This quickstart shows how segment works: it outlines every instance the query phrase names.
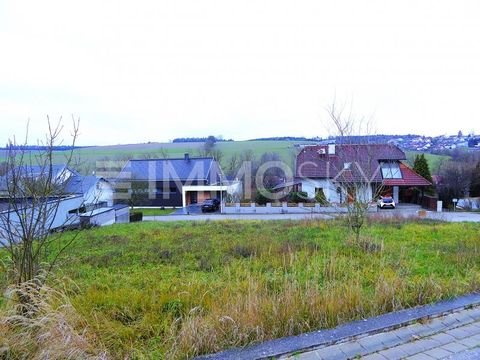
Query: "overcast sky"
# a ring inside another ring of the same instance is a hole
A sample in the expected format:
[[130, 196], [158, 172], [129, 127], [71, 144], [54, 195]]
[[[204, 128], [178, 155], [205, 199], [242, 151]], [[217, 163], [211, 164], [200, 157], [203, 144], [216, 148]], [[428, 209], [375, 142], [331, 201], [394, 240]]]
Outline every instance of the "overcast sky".
[[433, 134], [480, 131], [480, 1], [384, 1], [357, 1], [210, 0], [134, 1], [0, 0], [0, 144], [4, 144], [12, 134], [22, 134], [29, 118], [32, 140], [44, 132], [47, 113], [53, 120], [61, 116], [68, 121], [72, 115], [81, 119], [81, 143], [90, 145], [164, 141], [177, 137], [215, 135], [238, 139], [272, 136], [325, 136], [326, 107], [336, 97], [338, 102], [352, 101], [357, 116], [373, 117], [377, 132]]

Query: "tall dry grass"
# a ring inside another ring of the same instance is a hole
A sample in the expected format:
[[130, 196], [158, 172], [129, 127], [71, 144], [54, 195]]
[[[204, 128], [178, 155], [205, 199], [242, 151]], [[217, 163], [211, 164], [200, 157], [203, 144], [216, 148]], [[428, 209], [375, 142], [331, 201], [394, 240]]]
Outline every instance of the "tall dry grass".
[[[362, 282], [371, 281], [359, 276], [344, 276], [352, 273], [350, 268], [354, 263], [354, 259], [337, 258], [336, 254], [331, 254], [310, 279], [298, 282], [298, 276], [292, 275], [296, 270], [295, 254], [292, 252], [287, 258], [284, 276], [281, 282], [274, 285], [245, 273], [246, 291], [234, 293], [226, 289], [213, 300], [191, 309], [187, 314], [176, 319], [171, 326], [166, 342], [167, 358], [178, 359], [190, 358], [202, 354], [217, 352], [230, 347], [240, 347], [276, 338], [294, 335], [322, 328], [330, 328], [351, 320], [359, 319], [434, 301], [440, 299], [447, 293], [455, 293], [459, 290], [455, 288], [448, 289], [434, 277], [423, 278], [413, 282], [406, 281], [399, 273], [386, 268], [378, 269], [379, 276], [375, 275], [371, 290], [366, 289]], [[478, 289], [478, 283], [471, 283], [472, 290]]]
[[45, 286], [39, 286], [35, 281], [20, 286], [8, 288], [6, 293], [7, 303], [5, 308], [0, 311], [0, 359], [107, 359], [106, 353], [96, 338], [89, 333], [87, 324], [77, 313], [64, 293]]

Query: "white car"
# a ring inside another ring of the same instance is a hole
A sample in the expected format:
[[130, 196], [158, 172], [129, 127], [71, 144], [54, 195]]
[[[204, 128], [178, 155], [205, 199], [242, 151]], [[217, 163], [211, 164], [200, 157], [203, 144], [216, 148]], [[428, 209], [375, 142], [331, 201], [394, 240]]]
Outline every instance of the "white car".
[[394, 199], [391, 197], [385, 196], [387, 197], [381, 197], [378, 201], [378, 202], [377, 206], [382, 209], [389, 208], [395, 209], [396, 205]]

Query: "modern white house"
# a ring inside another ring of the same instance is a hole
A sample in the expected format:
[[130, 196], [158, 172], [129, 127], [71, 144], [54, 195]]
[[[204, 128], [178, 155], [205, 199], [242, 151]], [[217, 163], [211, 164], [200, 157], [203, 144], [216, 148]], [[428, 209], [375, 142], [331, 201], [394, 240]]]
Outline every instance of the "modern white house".
[[124, 167], [115, 181], [116, 185], [116, 203], [129, 203], [135, 206], [164, 207], [184, 207], [194, 204], [201, 204], [205, 199], [215, 198], [222, 199], [228, 196], [240, 195], [242, 190], [240, 181], [230, 181], [226, 180], [219, 163], [212, 157], [191, 157], [186, 153], [182, 158], [130, 160]]
[[[84, 176], [64, 165], [55, 165], [47, 170], [39, 166], [25, 166], [14, 170], [15, 174], [10, 177], [8, 173], [0, 178], [0, 226], [4, 231], [17, 232], [16, 226], [21, 226], [20, 216], [36, 217], [47, 216], [47, 220], [43, 221], [47, 229], [39, 229], [39, 231], [51, 231], [56, 229], [80, 225], [81, 218], [90, 213], [113, 212], [113, 223], [111, 219], [103, 221], [101, 217], [90, 224], [95, 225], [106, 225], [118, 222], [128, 222], [128, 207], [113, 206], [113, 186], [107, 180], [94, 176]], [[32, 183], [47, 176], [51, 177], [50, 182], [56, 190], [54, 195], [34, 200], [30, 199], [27, 191], [13, 191], [13, 177]]]

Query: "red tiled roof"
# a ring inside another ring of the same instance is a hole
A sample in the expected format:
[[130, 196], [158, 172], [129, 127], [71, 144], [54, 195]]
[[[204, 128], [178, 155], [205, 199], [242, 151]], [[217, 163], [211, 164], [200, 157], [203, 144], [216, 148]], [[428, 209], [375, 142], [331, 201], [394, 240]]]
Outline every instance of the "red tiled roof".
[[[297, 155], [296, 170], [296, 176], [300, 178], [336, 178], [336, 181], [364, 181], [367, 177], [370, 181], [381, 182], [382, 178], [379, 166], [379, 161], [397, 161], [406, 159], [404, 152], [395, 146], [387, 144], [337, 144], [335, 147], [335, 154], [328, 154], [329, 149], [328, 145], [307, 146]], [[344, 163], [351, 163], [350, 169], [346, 171], [344, 168]]]
[[392, 186], [428, 186], [432, 184], [427, 180], [418, 174], [413, 170], [403, 163], [400, 162], [400, 168], [402, 175], [402, 179], [383, 179], [383, 185]]

